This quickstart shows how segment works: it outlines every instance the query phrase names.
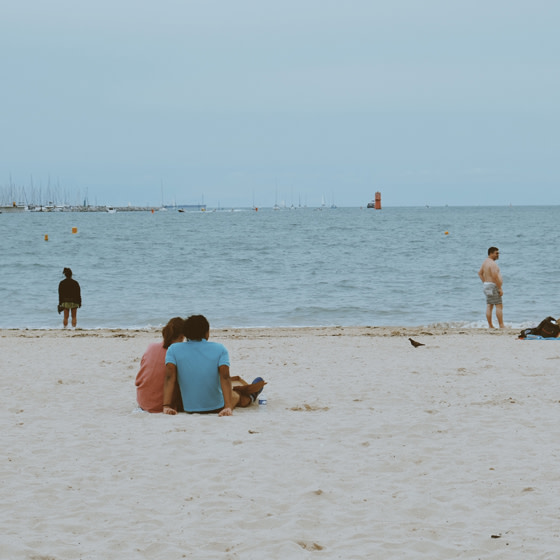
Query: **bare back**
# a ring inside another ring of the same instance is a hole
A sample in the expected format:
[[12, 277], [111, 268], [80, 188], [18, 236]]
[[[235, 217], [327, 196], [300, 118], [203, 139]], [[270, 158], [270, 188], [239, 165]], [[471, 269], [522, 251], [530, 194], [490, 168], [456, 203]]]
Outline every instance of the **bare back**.
[[492, 258], [488, 257], [482, 264], [478, 274], [482, 282], [491, 282], [495, 284], [500, 289], [502, 286], [502, 279], [499, 267], [496, 263]]

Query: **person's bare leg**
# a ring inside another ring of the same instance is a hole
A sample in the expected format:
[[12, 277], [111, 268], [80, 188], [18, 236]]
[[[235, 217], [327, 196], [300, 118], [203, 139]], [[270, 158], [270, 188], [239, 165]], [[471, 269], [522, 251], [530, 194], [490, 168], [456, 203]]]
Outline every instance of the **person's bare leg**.
[[496, 304], [496, 315], [499, 325], [500, 328], [504, 328], [503, 317], [503, 304]]
[[232, 382], [232, 397], [233, 407], [245, 407], [250, 406], [253, 402], [250, 396], [246, 395], [240, 395], [237, 391], [233, 391], [233, 387], [246, 384], [245, 383], [237, 380], [235, 378]]
[[69, 313], [69, 309], [66, 309], [66, 307], [63, 311], [63, 326], [66, 328], [68, 325]]
[[77, 323], [77, 308], [73, 308], [71, 309], [72, 323], [72, 327], [76, 327]]
[[486, 315], [487, 320], [488, 322], [489, 328], [494, 328], [492, 322], [492, 315], [493, 305], [491, 304], [487, 304]]

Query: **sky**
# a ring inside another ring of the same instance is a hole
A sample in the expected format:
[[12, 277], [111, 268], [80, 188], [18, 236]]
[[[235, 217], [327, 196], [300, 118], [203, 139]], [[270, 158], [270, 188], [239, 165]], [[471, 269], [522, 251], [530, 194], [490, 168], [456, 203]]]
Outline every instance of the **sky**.
[[560, 3], [556, 0], [214, 0], [98, 0], [86, 3], [74, 0], [22, 0], [0, 4], [0, 195], [12, 191], [34, 203], [51, 196], [59, 202], [119, 205], [198, 204], [219, 207], [281, 204], [363, 206], [379, 191], [385, 206], [560, 204], [560, 32]]

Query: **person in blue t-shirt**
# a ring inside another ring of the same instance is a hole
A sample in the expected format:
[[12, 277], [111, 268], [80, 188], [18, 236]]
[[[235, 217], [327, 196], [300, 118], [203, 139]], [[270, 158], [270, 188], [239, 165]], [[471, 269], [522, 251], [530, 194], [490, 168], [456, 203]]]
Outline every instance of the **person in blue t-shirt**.
[[178, 413], [171, 405], [171, 398], [177, 381], [182, 394], [184, 411], [191, 413], [204, 413], [215, 412], [222, 416], [230, 416], [236, 406], [246, 407], [252, 404], [265, 383], [261, 378], [257, 378], [250, 387], [256, 383], [255, 393], [239, 393], [233, 389], [229, 368], [230, 364], [228, 351], [223, 344], [209, 341], [210, 324], [203, 315], [193, 315], [185, 320], [184, 331], [187, 341], [173, 344], [168, 348], [165, 359], [166, 365], [163, 400], [163, 413], [173, 415]]

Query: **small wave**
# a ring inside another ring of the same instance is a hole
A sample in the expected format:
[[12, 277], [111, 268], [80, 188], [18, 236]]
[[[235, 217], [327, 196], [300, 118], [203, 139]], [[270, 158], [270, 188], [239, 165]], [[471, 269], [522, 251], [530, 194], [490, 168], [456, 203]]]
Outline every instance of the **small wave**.
[[[425, 325], [425, 328], [458, 330], [462, 328], [465, 329], [484, 329], [489, 327], [486, 321], [482, 320], [483, 321], [466, 321], [444, 322], [436, 322]], [[526, 322], [512, 323], [504, 322], [505, 327], [511, 329], [522, 329], [535, 326], [535, 322], [525, 321]]]

